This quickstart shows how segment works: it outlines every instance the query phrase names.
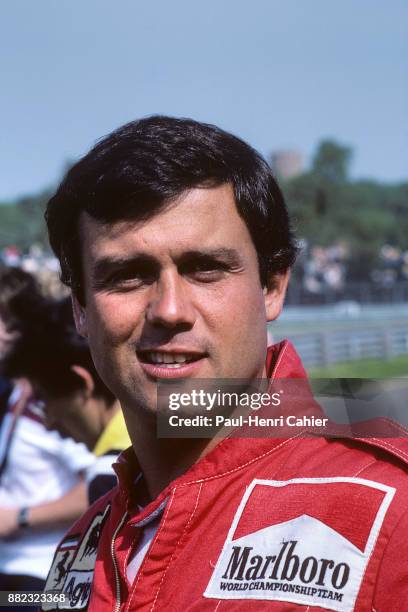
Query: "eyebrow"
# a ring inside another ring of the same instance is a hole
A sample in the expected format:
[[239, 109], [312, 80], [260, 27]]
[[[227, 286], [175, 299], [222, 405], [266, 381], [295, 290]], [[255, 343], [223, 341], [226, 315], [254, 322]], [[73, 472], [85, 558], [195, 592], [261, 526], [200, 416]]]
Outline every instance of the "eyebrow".
[[148, 265], [153, 266], [157, 265], [157, 260], [150, 256], [143, 254], [134, 254], [134, 255], [127, 257], [106, 256], [101, 258], [95, 262], [92, 268], [91, 273], [93, 279], [100, 279], [112, 272], [132, 266], [139, 265]]
[[183, 253], [176, 259], [178, 263], [184, 263], [187, 261], [197, 259], [212, 259], [222, 261], [228, 265], [235, 266], [242, 263], [240, 255], [237, 250], [228, 248], [220, 247], [222, 248], [191, 250]]
[[[92, 268], [92, 275], [93, 279], [101, 279], [111, 272], [133, 266], [144, 266], [159, 267], [159, 262], [155, 257], [142, 253], [136, 253], [127, 257], [106, 256], [96, 261]], [[212, 249], [197, 249], [184, 252], [175, 258], [176, 263], [182, 265], [192, 260], [212, 259], [221, 261], [228, 265], [233, 266], [241, 265], [242, 261], [238, 251], [234, 249], [226, 248], [216, 248]]]

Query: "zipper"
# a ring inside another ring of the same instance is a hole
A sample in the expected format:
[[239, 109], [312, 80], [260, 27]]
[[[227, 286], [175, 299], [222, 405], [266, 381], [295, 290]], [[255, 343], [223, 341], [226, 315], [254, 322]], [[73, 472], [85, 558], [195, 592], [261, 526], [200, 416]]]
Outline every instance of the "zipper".
[[127, 512], [125, 512], [113, 535], [111, 542], [111, 555], [115, 574], [116, 596], [116, 600], [114, 610], [114, 612], [119, 612], [121, 605], [120, 577], [114, 548], [115, 540], [121, 528], [122, 528], [127, 516]]

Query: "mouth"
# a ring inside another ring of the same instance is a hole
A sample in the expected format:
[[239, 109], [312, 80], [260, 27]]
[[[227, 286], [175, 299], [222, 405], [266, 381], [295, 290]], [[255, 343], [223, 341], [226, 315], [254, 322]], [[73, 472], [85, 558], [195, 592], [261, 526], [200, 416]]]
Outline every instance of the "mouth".
[[185, 351], [156, 351], [144, 350], [137, 353], [142, 368], [151, 376], [158, 378], [174, 378], [190, 376], [198, 370], [203, 360], [207, 357], [207, 353], [201, 353]]

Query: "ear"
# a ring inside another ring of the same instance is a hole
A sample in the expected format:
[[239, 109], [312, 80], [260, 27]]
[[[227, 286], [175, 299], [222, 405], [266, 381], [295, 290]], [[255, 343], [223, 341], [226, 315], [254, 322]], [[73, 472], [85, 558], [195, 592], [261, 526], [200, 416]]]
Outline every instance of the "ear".
[[268, 278], [267, 285], [264, 289], [264, 297], [267, 321], [272, 321], [278, 318], [282, 310], [283, 305], [290, 276], [290, 270], [279, 274], [271, 274]]
[[94, 379], [90, 373], [87, 369], [81, 366], [77, 365], [72, 365], [70, 368], [75, 374], [81, 378], [85, 386], [86, 392], [87, 397], [91, 397], [94, 391], [95, 387]]
[[77, 331], [82, 337], [86, 338], [88, 337], [88, 333], [86, 317], [86, 311], [85, 307], [81, 305], [74, 293], [71, 292], [71, 298], [72, 304], [75, 323]]

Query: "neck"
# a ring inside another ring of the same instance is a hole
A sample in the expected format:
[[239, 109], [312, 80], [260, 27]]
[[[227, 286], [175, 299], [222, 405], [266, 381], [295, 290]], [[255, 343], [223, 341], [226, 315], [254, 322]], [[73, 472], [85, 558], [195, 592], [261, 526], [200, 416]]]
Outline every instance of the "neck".
[[[143, 474], [150, 500], [155, 499], [168, 484], [185, 473], [198, 461], [211, 451], [220, 441], [224, 437], [230, 435], [231, 427], [226, 428], [220, 436], [220, 430], [216, 438], [157, 438], [156, 416], [137, 409], [134, 405], [128, 407], [123, 403], [123, 411], [129, 435], [132, 441], [132, 445]], [[256, 378], [263, 379], [267, 378], [265, 366]]]
[[155, 418], [138, 419], [136, 424], [133, 411], [129, 418], [124, 410], [127, 426], [134, 450], [143, 473], [150, 499], [155, 499], [162, 490], [171, 482], [183, 474], [199, 460], [207, 454], [219, 441], [212, 439], [173, 439], [157, 438]]

